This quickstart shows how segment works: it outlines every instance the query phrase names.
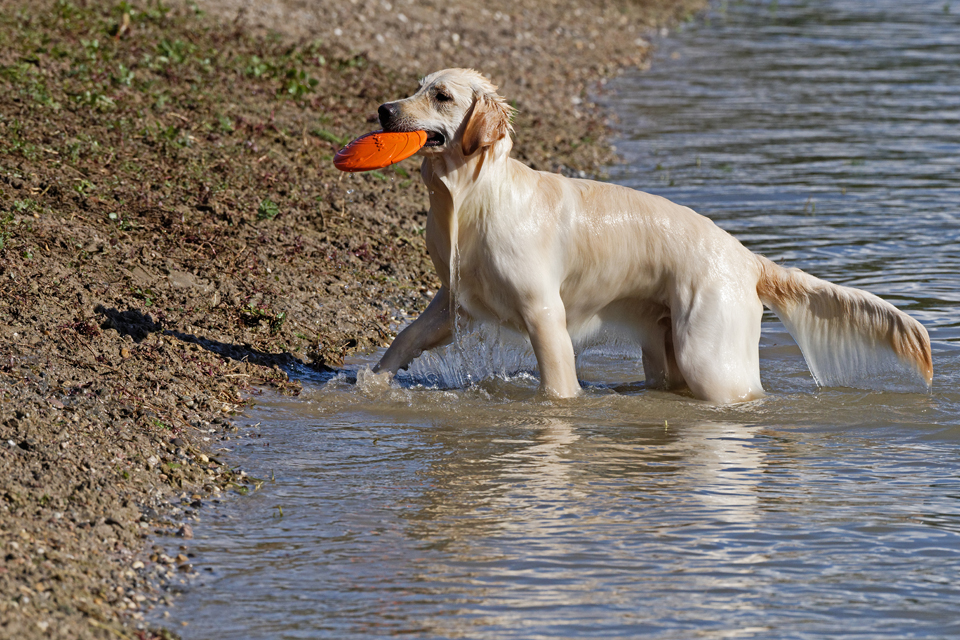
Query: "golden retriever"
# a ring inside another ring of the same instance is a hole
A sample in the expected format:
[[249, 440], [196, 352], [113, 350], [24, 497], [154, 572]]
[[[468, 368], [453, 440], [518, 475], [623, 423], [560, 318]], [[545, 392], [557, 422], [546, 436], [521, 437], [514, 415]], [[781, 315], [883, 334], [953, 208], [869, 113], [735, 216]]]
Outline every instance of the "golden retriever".
[[763, 305], [773, 310], [797, 342], [817, 383], [822, 386], [860, 386], [866, 381], [892, 376], [929, 388], [933, 376], [929, 335], [920, 323], [872, 294], [823, 281], [796, 269], [785, 269], [753, 253], [707, 218], [661, 197], [614, 185], [536, 171], [511, 158], [512, 109], [484, 76], [474, 70], [448, 69], [426, 76], [414, 96], [380, 105], [379, 118], [384, 131], [427, 131], [420, 174], [431, 195], [425, 241], [442, 286], [425, 311], [398, 335], [373, 371], [396, 373], [423, 352], [452, 341], [456, 314], [510, 325], [529, 337], [539, 368], [542, 392], [553, 397], [571, 397], [581, 392], [575, 365], [574, 343], [597, 335], [603, 327], [637, 342], [641, 349], [646, 386], [673, 390], [688, 389], [695, 397], [717, 403], [743, 402], [763, 396], [759, 367], [759, 343]]

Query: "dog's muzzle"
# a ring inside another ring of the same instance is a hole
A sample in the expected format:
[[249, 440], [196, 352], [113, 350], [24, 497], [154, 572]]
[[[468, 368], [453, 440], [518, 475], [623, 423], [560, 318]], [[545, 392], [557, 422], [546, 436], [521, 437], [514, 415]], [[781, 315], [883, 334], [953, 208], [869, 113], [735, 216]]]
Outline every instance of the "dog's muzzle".
[[400, 109], [395, 103], [384, 103], [378, 109], [378, 115], [381, 128], [385, 131], [391, 131], [397, 118], [398, 118]]

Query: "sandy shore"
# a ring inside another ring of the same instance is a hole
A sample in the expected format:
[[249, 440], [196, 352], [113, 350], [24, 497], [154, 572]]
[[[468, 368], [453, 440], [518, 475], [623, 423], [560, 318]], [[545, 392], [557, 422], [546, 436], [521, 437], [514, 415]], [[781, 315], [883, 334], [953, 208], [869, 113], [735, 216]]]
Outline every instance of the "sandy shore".
[[192, 559], [180, 553], [179, 542], [203, 516], [204, 504], [255, 490], [258, 482], [210, 455], [218, 440], [238, 437], [230, 422], [265, 385], [296, 395], [296, 371], [336, 369], [345, 354], [387, 344], [405, 315], [419, 312], [436, 286], [422, 242], [426, 200], [413, 158], [381, 172], [343, 176], [329, 162], [341, 143], [373, 128], [378, 103], [411, 93], [419, 77], [439, 68], [468, 65], [487, 73], [518, 108], [516, 156], [540, 169], [590, 175], [612, 160], [603, 114], [589, 100], [614, 73], [647, 63], [650, 33], [699, 9], [700, 0], [508, 2], [377, 2], [205, 0], [172, 8], [134, 2], [130, 12], [114, 4], [0, 1], [0, 501], [0, 636], [14, 638], [169, 637], [170, 631], [145, 626], [144, 611], [169, 598], [164, 586], [190, 579]]

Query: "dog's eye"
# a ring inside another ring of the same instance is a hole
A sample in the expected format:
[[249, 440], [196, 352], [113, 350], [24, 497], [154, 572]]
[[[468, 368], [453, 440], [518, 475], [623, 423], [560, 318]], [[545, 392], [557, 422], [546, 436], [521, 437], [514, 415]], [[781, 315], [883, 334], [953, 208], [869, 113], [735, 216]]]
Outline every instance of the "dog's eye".
[[453, 99], [451, 96], [443, 92], [438, 91], [435, 95], [436, 101], [443, 103], [452, 101]]

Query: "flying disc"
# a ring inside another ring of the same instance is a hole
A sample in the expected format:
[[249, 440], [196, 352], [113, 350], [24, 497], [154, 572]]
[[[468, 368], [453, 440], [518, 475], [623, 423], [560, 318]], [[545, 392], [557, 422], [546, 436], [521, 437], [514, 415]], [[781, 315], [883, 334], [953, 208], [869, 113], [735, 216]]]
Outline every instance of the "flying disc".
[[352, 141], [337, 152], [334, 158], [334, 165], [342, 171], [349, 172], [369, 171], [385, 167], [412, 156], [424, 146], [427, 140], [427, 132], [421, 130], [409, 132], [389, 132], [377, 131], [366, 134]]

